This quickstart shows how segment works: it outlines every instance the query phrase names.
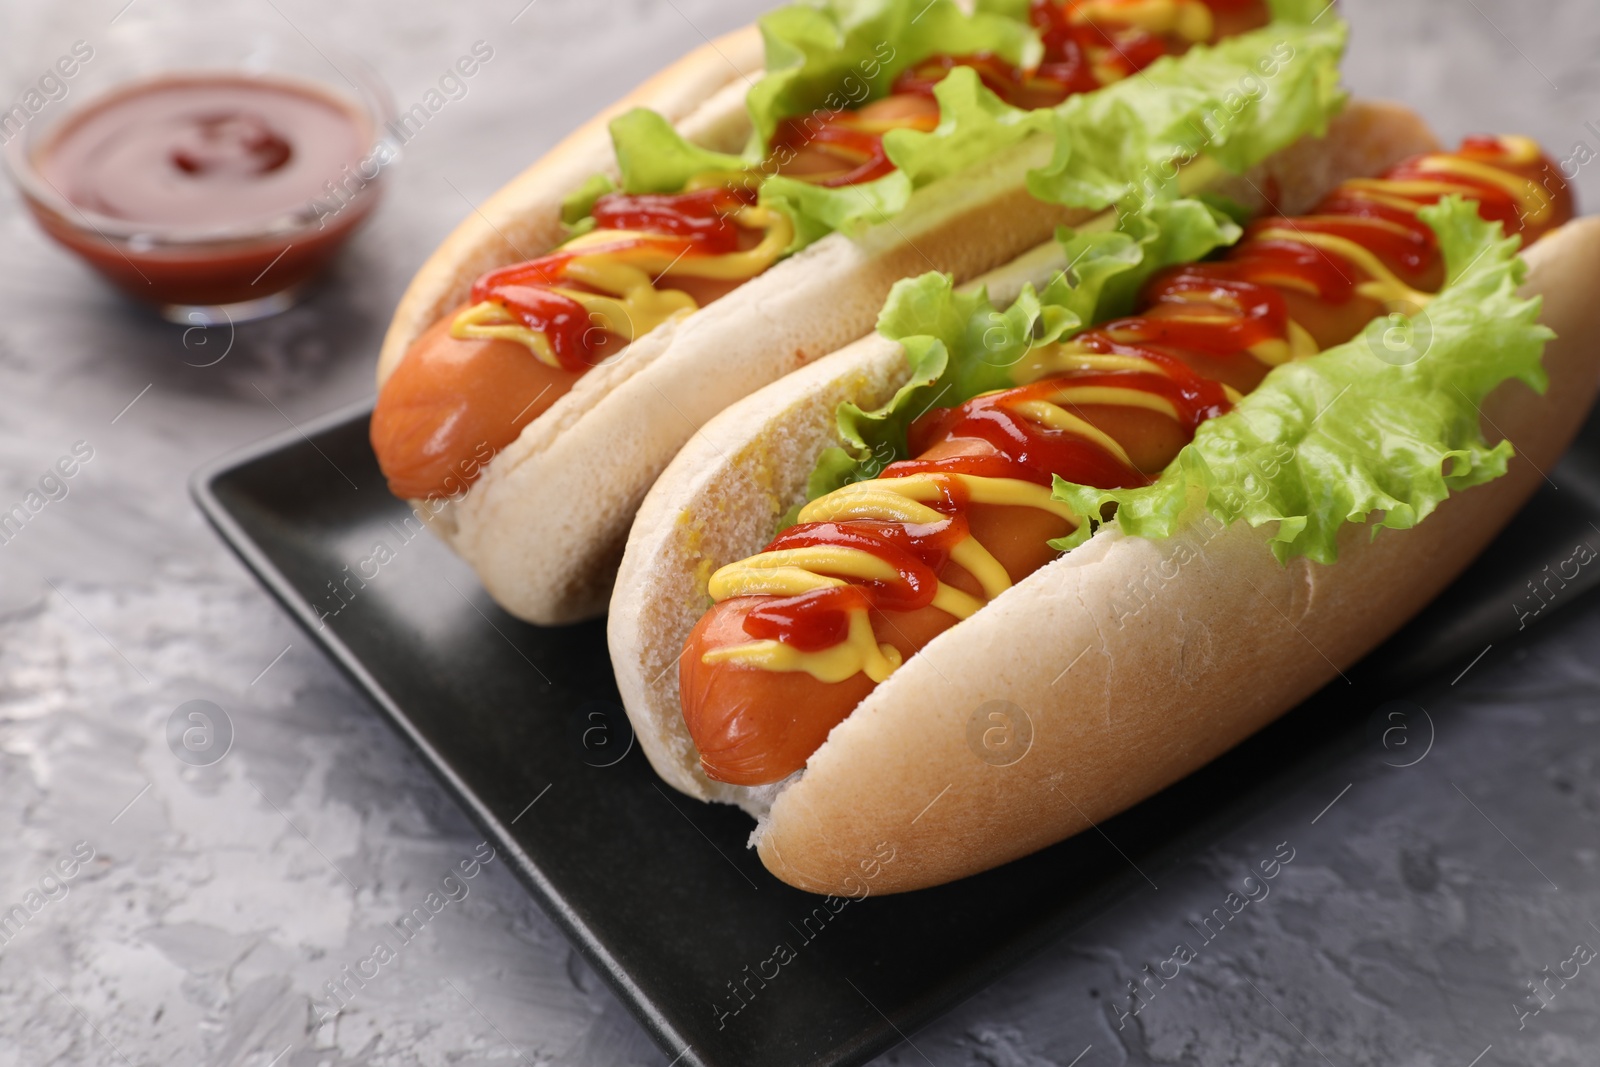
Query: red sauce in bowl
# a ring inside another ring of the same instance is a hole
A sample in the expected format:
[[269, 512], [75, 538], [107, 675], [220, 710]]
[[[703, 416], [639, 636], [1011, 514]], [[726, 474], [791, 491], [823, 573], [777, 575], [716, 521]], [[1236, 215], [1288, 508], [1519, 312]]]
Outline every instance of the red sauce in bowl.
[[48, 232], [132, 296], [167, 305], [226, 305], [264, 299], [304, 281], [321, 268], [375, 204], [374, 121], [356, 106], [306, 83], [278, 78], [221, 73], [168, 75], [124, 86], [67, 117], [32, 150], [29, 162], [39, 178], [65, 205], [28, 200]]

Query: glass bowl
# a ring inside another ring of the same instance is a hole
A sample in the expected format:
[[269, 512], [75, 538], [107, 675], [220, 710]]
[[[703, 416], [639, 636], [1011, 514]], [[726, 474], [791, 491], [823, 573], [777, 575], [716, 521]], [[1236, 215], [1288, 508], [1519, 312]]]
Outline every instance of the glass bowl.
[[[341, 50], [315, 45], [290, 25], [224, 23], [179, 25], [132, 21], [35, 64], [42, 75], [0, 119], [6, 167], [43, 230], [129, 296], [157, 308], [165, 318], [188, 324], [238, 322], [273, 314], [293, 305], [312, 280], [371, 213], [381, 196], [384, 172], [399, 156], [399, 145], [389, 129], [396, 115], [390, 91], [366, 64]], [[233, 223], [141, 222], [92, 209], [70, 199], [40, 168], [58, 134], [105, 103], [151, 83], [191, 83], [197, 106], [204, 106], [203, 86], [221, 81], [264, 83], [335, 102], [357, 122], [367, 147], [304, 201]]]

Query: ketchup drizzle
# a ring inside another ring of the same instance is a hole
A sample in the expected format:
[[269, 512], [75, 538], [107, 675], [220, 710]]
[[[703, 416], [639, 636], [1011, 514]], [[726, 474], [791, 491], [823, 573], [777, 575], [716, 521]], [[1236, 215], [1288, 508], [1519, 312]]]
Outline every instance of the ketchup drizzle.
[[670, 257], [720, 255], [739, 250], [739, 229], [730, 216], [755, 201], [755, 191], [718, 187], [679, 194], [607, 194], [597, 200], [592, 213], [599, 228], [639, 232], [649, 235], [565, 250], [487, 272], [475, 281], [471, 291], [471, 302], [498, 302], [524, 326], [546, 336], [562, 369], [575, 372], [586, 370], [593, 362], [597, 332], [581, 302], [551, 290], [555, 285], [582, 290], [590, 288], [566, 278], [571, 261], [582, 256], [628, 251], [651, 243]]
[[[1104, 22], [1074, 20], [1078, 4], [1069, 0], [1031, 0], [1029, 15], [1031, 24], [1039, 32], [1044, 53], [1035, 69], [1016, 68], [992, 53], [982, 52], [959, 56], [941, 55], [930, 57], [903, 72], [893, 85], [893, 92], [932, 96], [934, 86], [959, 65], [974, 68], [983, 84], [1011, 106], [1029, 109], [1056, 106], [1073, 94], [1094, 91], [1104, 83], [1094, 69], [1093, 56], [1100, 55], [1103, 72], [1115, 79], [1134, 75], [1165, 55], [1181, 54], [1189, 43], [1116, 23], [1114, 14]], [[1214, 11], [1260, 10], [1260, 0], [1203, 0]]]
[[[1049, 487], [1054, 477], [1103, 489], [1138, 487], [1153, 481], [1087, 436], [1042, 425], [1019, 412], [1018, 404], [1051, 400], [1067, 388], [1100, 387], [1140, 390], [1169, 401], [1187, 438], [1205, 421], [1232, 408], [1222, 384], [1202, 374], [1186, 358], [1249, 359], [1252, 345], [1289, 339], [1290, 316], [1279, 285], [1300, 288], [1310, 283], [1324, 302], [1348, 301], [1364, 274], [1355, 264], [1287, 235], [1266, 236], [1268, 230], [1341, 236], [1370, 251], [1405, 280], [1417, 281], [1441, 270], [1437, 237], [1414, 213], [1364, 197], [1359, 187], [1341, 186], [1320, 203], [1312, 215], [1295, 220], [1267, 218], [1247, 226], [1245, 237], [1220, 260], [1175, 266], [1154, 275], [1139, 296], [1143, 314], [1111, 321], [1076, 335], [1072, 345], [1089, 353], [1136, 357], [1149, 365], [1150, 371], [1074, 371], [971, 399], [955, 407], [930, 410], [913, 423], [907, 435], [912, 454], [925, 453], [943, 442], [969, 438], [987, 442], [993, 452], [899, 461], [883, 469], [882, 480], [929, 474], [939, 479], [945, 498], [934, 507], [949, 518], [930, 528], [867, 520], [804, 524], [780, 533], [768, 550], [816, 545], [844, 546], [869, 551], [895, 568], [897, 582], [857, 582], [792, 597], [774, 597], [747, 613], [743, 630], [753, 638], [778, 640], [804, 651], [820, 651], [846, 640], [851, 610], [910, 611], [931, 603], [952, 548], [966, 534], [964, 489], [954, 475], [1015, 479]], [[1533, 238], [1544, 230], [1529, 230], [1515, 197], [1492, 182], [1450, 171], [1426, 169], [1421, 156], [1390, 169], [1384, 180], [1427, 180], [1453, 186], [1478, 200], [1480, 215]], [[1508, 158], [1501, 141], [1469, 138], [1460, 156], [1494, 162]], [[1571, 215], [1570, 204], [1558, 198], [1551, 225]], [[1404, 195], [1418, 205], [1437, 201], [1441, 194]]]
[[[597, 201], [591, 213], [599, 229], [634, 231], [651, 236], [570, 251], [562, 251], [485, 273], [472, 286], [472, 302], [499, 302], [521, 325], [546, 336], [562, 369], [580, 373], [593, 364], [598, 336], [579, 302], [548, 290], [556, 286], [584, 288], [566, 280], [566, 268], [576, 256], [630, 250], [650, 241], [672, 256], [722, 255], [738, 250], [739, 233], [730, 216], [756, 200], [755, 190], [720, 187], [677, 194], [608, 194]], [[985, 85], [1013, 106], [1034, 108], [1057, 105], [1070, 95], [1101, 87], [1088, 58], [1092, 47], [1117, 57], [1107, 69], [1118, 78], [1132, 75], [1161, 56], [1183, 50], [1188, 44], [1134, 29], [1073, 22], [1074, 0], [1031, 0], [1029, 18], [1043, 40], [1044, 58], [1036, 70], [1020, 70], [989, 53], [932, 56], [900, 74], [890, 91], [932, 97], [933, 87], [959, 65], [974, 68]], [[818, 147], [841, 159], [841, 171], [801, 179], [826, 187], [844, 187], [876, 180], [895, 171], [885, 150], [883, 124], [863, 125], [852, 110], [821, 111], [782, 120], [774, 134], [771, 150]], [[1214, 11], [1259, 7], [1263, 0], [1204, 0]]]

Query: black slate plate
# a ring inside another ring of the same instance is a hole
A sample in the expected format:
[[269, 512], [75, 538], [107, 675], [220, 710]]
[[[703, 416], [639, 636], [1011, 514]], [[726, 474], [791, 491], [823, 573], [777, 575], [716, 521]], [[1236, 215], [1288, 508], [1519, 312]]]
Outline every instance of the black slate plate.
[[[1527, 584], [1558, 570], [1580, 541], [1600, 547], [1600, 420], [1595, 421], [1521, 517], [1438, 603], [1359, 668], [1225, 758], [1109, 823], [1025, 860], [954, 885], [904, 896], [825, 902], [775, 882], [744, 846], [751, 824], [741, 812], [691, 801], [660, 784], [634, 745], [611, 675], [602, 622], [551, 631], [516, 622], [493, 605], [465, 566], [408, 518], [407, 506], [388, 495], [367, 442], [367, 406], [362, 404], [197, 471], [191, 491], [207, 518], [259, 579], [411, 741], [562, 927], [679, 1065], [858, 1065], [891, 1046], [1043, 945], [1080, 926], [1123, 896], [1135, 893], [1318, 767], [1373, 759], [1365, 728], [1392, 698], [1436, 676], [1446, 680], [1511, 639], [1539, 605]], [[1600, 568], [1585, 568], [1564, 588], [1550, 584], [1548, 616], [1600, 579]]]

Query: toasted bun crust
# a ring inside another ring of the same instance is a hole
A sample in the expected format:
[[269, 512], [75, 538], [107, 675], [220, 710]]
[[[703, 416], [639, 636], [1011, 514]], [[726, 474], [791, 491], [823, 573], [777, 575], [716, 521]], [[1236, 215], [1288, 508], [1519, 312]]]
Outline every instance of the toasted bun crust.
[[447, 311], [465, 300], [473, 281], [486, 270], [546, 253], [563, 239], [560, 215], [561, 201], [595, 173], [618, 176], [607, 124], [618, 115], [639, 105], [659, 111], [693, 141], [722, 151], [738, 151], [751, 130], [743, 105], [748, 79], [762, 71], [763, 52], [759, 29], [751, 25], [707, 43], [640, 85], [632, 92], [588, 121], [467, 216], [419, 269], [398, 305], [382, 345], [376, 377], [380, 388], [414, 341]]
[[[896, 346], [868, 339], [723, 413], [667, 471], [640, 512], [612, 607], [610, 640], [620, 688], [644, 750], [665, 780], [692, 796], [742, 804], [762, 819], [755, 835], [764, 863], [788, 883], [817, 892], [849, 892], [882, 845], [894, 849], [895, 862], [876, 867], [875, 893], [925, 887], [988, 869], [1067, 837], [1165, 787], [1227, 750], [1350, 666], [1435, 596], [1508, 521], [1570, 439], [1592, 401], [1600, 371], [1592, 348], [1600, 311], [1589, 296], [1600, 277], [1600, 221], [1583, 219], [1530, 248], [1528, 292], [1545, 296], [1543, 319], [1562, 336], [1546, 350], [1552, 387], [1544, 398], [1513, 382], [1490, 397], [1485, 420], [1510, 435], [1519, 457], [1506, 477], [1451, 499], [1418, 528], [1369, 540], [1365, 531], [1346, 530], [1337, 566], [1278, 565], [1266, 547], [1267, 532], [1241, 526], [1213, 532], [1200, 528], [1161, 544], [1122, 536], [1111, 526], [942, 635], [882, 684], [831, 735], [798, 779], [759, 791], [721, 785], [702, 777], [677, 704], [675, 659], [705, 605], [705, 579], [716, 566], [760, 550], [780, 513], [799, 497], [818, 448], [833, 442], [832, 409], [840, 394], [871, 403], [889, 394], [903, 375]], [[1349, 173], [1371, 173], [1426, 146], [1395, 134], [1410, 118], [1398, 110], [1366, 107], [1360, 119], [1393, 154], [1350, 161], [1349, 145], [1300, 146], [1295, 170], [1278, 174], [1285, 206], [1309, 200]], [[1007, 766], [973, 742], [994, 711], [1031, 726], [1031, 748]], [[1154, 607], [1135, 613], [1113, 607], [1126, 586], [1155, 574], [1162, 580]]]
[[[706, 425], [670, 464], [647, 496], [633, 526], [610, 608], [608, 633], [618, 685], [642, 748], [659, 774], [676, 788], [697, 798], [741, 804], [760, 816], [770, 798], [761, 792], [714, 782], [704, 776], [681, 716], [676, 665], [690, 630], [707, 608], [706, 582], [715, 568], [758, 552], [770, 538], [781, 515], [800, 498], [819, 451], [836, 442], [834, 411], [843, 398], [871, 407], [890, 398], [908, 373], [899, 346], [873, 334], [740, 402]], [[1354, 102], [1335, 120], [1325, 138], [1299, 142], [1245, 178], [1228, 181], [1221, 190], [1243, 202], [1260, 204], [1259, 190], [1274, 190], [1275, 205], [1292, 214], [1306, 210], [1345, 177], [1376, 174], [1402, 158], [1437, 147], [1431, 134], [1416, 114], [1394, 105]], [[1054, 240], [972, 283], [986, 285], [993, 300], [1002, 305], [1014, 299], [1024, 283], [1043, 284], [1065, 264]]]

